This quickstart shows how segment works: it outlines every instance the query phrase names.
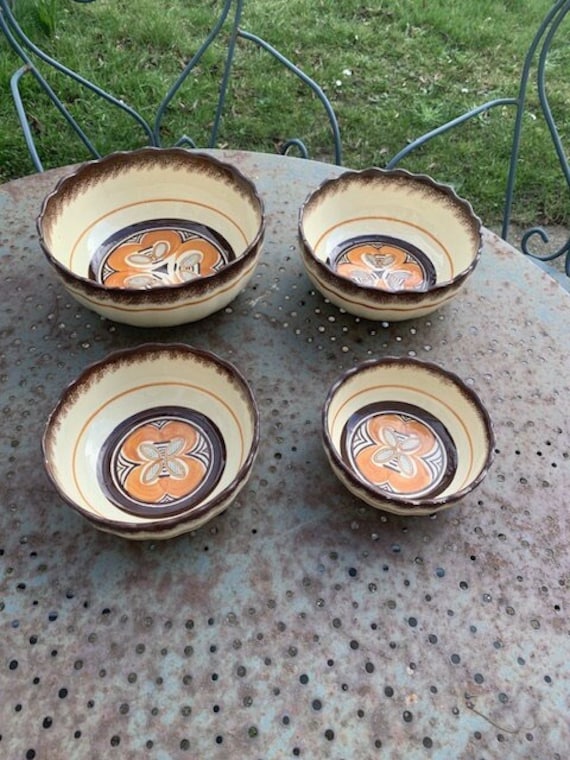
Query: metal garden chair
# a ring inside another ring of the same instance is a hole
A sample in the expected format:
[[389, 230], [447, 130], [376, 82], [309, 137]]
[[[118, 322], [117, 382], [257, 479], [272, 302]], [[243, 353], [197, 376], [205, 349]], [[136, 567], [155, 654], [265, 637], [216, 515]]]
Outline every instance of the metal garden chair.
[[[549, 103], [546, 86], [546, 70], [548, 54], [555, 36], [570, 9], [570, 0], [557, 0], [549, 10], [538, 29], [525, 56], [520, 78], [518, 93], [515, 97], [501, 97], [484, 103], [435, 128], [410, 143], [396, 154], [387, 164], [387, 168], [395, 167], [415, 150], [434, 138], [439, 136], [477, 116], [496, 107], [509, 106], [515, 109], [515, 118], [504, 200], [501, 236], [507, 241], [511, 223], [517, 166], [519, 157], [524, 116], [533, 63], [537, 62], [536, 71], [536, 83], [541, 112], [545, 120], [569, 191], [570, 191], [570, 166]], [[539, 238], [544, 246], [548, 246], [549, 236], [542, 227], [532, 227], [523, 234], [520, 244], [521, 251], [541, 262], [547, 262], [565, 256], [564, 266], [566, 275], [570, 276], [570, 237], [554, 251], [540, 254], [532, 251], [530, 247], [531, 240]], [[569, 287], [566, 280], [564, 286]], [[546, 270], [552, 273], [552, 268]]]
[[[184, 67], [181, 73], [168, 90], [159, 104], [151, 124], [122, 99], [116, 97], [48, 55], [27, 36], [19, 24], [13, 9], [14, 2], [0, 0], [0, 28], [12, 49], [24, 63], [11, 77], [11, 91], [26, 144], [36, 170], [43, 171], [44, 167], [37, 148], [20, 85], [24, 77], [33, 77], [89, 152], [94, 159], [100, 157], [99, 151], [43, 74], [38, 64], [49, 67], [67, 77], [108, 103], [128, 115], [142, 131], [149, 145], [164, 146], [163, 123], [167, 109], [205, 53], [224, 30], [229, 29], [227, 46], [213, 122], [207, 143], [201, 147], [216, 147], [229, 88], [236, 49], [237, 39], [248, 41], [264, 51], [305, 84], [314, 94], [325, 110], [332, 134], [334, 161], [339, 165], [342, 161], [342, 148], [338, 122], [330, 102], [318, 84], [264, 39], [239, 27], [245, 0], [225, 0], [219, 16], [206, 38]], [[307, 147], [301, 139], [294, 137], [283, 141], [279, 146], [280, 153], [295, 151], [303, 158], [310, 156]], [[174, 144], [179, 146], [198, 147], [191, 135], [181, 134]], [[91, 3], [95, 0], [72, 0], [77, 3]]]
[[[265, 40], [239, 27], [245, 0], [225, 0], [220, 14], [211, 31], [167, 92], [157, 108], [154, 120], [151, 124], [129, 105], [68, 68], [41, 50], [21, 29], [8, 0], [0, 0], [0, 29], [23, 64], [12, 76], [11, 89], [19, 120], [30, 155], [36, 169], [42, 171], [43, 167], [34, 139], [20, 86], [21, 81], [26, 75], [34, 78], [94, 158], [99, 156], [97, 149], [36, 65], [38, 61], [68, 77], [128, 115], [143, 132], [149, 145], [164, 145], [163, 122], [167, 109], [205, 53], [224, 29], [230, 29], [214, 118], [206, 147], [216, 147], [229, 88], [237, 41], [241, 39], [255, 45], [267, 53], [310, 88], [325, 110], [332, 136], [335, 163], [342, 164], [342, 148], [339, 126], [332, 105], [319, 85]], [[546, 88], [546, 62], [552, 42], [562, 22], [570, 10], [570, 0], [556, 0], [546, 15], [535, 35], [524, 59], [517, 96], [497, 98], [484, 103], [435, 128], [407, 145], [386, 164], [386, 168], [393, 168], [420, 146], [479, 115], [498, 107], [508, 106], [515, 108], [515, 119], [503, 206], [502, 237], [507, 240], [511, 223], [515, 184], [521, 141], [523, 122], [533, 62], [537, 61], [537, 88], [542, 114], [546, 122], [567, 186], [570, 191], [570, 166], [550, 108]], [[541, 254], [531, 250], [531, 242], [540, 239], [545, 248], [550, 242], [547, 233], [541, 227], [534, 227], [525, 232], [520, 243], [521, 250], [543, 264], [564, 256], [565, 273], [570, 277], [570, 238], [555, 250]], [[283, 154], [295, 150], [303, 157], [308, 157], [307, 147], [300, 138], [293, 137], [284, 141], [279, 148]], [[174, 144], [196, 147], [195, 139], [183, 133]], [[77, 3], [89, 3], [95, 0], [72, 0]]]

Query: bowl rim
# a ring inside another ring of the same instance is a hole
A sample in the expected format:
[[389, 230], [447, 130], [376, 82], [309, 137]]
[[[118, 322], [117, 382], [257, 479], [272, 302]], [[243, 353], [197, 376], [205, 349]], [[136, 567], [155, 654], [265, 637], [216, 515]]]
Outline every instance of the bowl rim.
[[[202, 151], [175, 146], [171, 147], [146, 146], [132, 150], [118, 151], [80, 163], [58, 180], [54, 187], [44, 198], [36, 218], [36, 229], [40, 246], [48, 261], [67, 281], [75, 283], [89, 290], [121, 299], [145, 298], [160, 299], [169, 294], [173, 294], [181, 290], [199, 287], [204, 290], [209, 289], [214, 281], [222, 275], [226, 277], [234, 269], [240, 270], [243, 265], [258, 248], [264, 236], [266, 224], [266, 215], [264, 202], [254, 182], [233, 164]], [[106, 286], [90, 278], [78, 274], [58, 260], [51, 251], [45, 239], [44, 224], [50, 206], [66, 188], [75, 186], [97, 166], [124, 166], [129, 159], [139, 160], [151, 155], [172, 158], [177, 156], [190, 163], [213, 165], [219, 170], [228, 174], [242, 189], [247, 188], [249, 194], [259, 209], [259, 224], [255, 235], [242, 254], [226, 263], [222, 269], [215, 273], [183, 282], [170, 285], [161, 285], [148, 289], [123, 288], [116, 286]]]
[[[380, 500], [398, 509], [398, 514], [413, 514], [416, 509], [421, 510], [425, 514], [432, 514], [461, 499], [476, 488], [486, 476], [494, 460], [496, 440], [492, 421], [488, 411], [477, 393], [471, 388], [455, 373], [433, 362], [411, 357], [388, 356], [365, 360], [343, 372], [330, 386], [323, 404], [321, 414], [321, 435], [326, 453], [350, 484], [360, 490], [376, 501]], [[485, 428], [487, 445], [487, 453], [482, 467], [479, 473], [467, 486], [446, 496], [417, 498], [395, 497], [372, 487], [358, 477], [341, 456], [330, 435], [327, 424], [329, 411], [333, 399], [340, 387], [357, 374], [370, 369], [394, 366], [409, 365], [422, 372], [427, 371], [453, 383], [457, 390], [464, 395], [477, 411]]]
[[[460, 196], [450, 184], [439, 182], [425, 173], [414, 173], [403, 168], [387, 169], [373, 166], [358, 170], [349, 169], [334, 177], [327, 178], [307, 194], [298, 211], [298, 232], [302, 249], [319, 272], [319, 276], [333, 282], [352, 294], [364, 294], [376, 302], [385, 302], [395, 298], [413, 303], [422, 301], [433, 294], [439, 294], [453, 286], [461, 284], [476, 267], [481, 257], [483, 244], [482, 237], [482, 220], [475, 212], [471, 203]], [[402, 178], [435, 190], [439, 195], [446, 196], [465, 213], [472, 232], [478, 240], [476, 252], [470, 264], [450, 279], [435, 283], [425, 290], [417, 291], [401, 289], [391, 291], [378, 289], [368, 285], [360, 285], [349, 279], [340, 275], [325, 262], [317, 258], [304, 232], [304, 219], [309, 206], [318, 196], [329, 188], [348, 180], [368, 177], [379, 179]]]
[[[139, 345], [112, 351], [99, 360], [92, 362], [83, 369], [78, 376], [66, 385], [61, 392], [55, 406], [46, 420], [41, 440], [41, 447], [44, 469], [51, 483], [62, 500], [90, 522], [104, 529], [112, 529], [133, 535], [150, 532], [157, 534], [171, 529], [187, 521], [191, 523], [214, 511], [243, 484], [251, 471], [259, 449], [260, 437], [260, 415], [258, 405], [249, 382], [236, 366], [211, 351], [179, 342], [148, 342]], [[86, 509], [67, 494], [54, 475], [48, 451], [48, 441], [52, 431], [70, 398], [75, 393], [85, 384], [90, 384], [96, 374], [109, 365], [118, 365], [141, 354], [146, 356], [158, 353], [168, 354], [173, 353], [181, 353], [204, 359], [217, 368], [221, 368], [233, 381], [237, 380], [245, 396], [245, 402], [249, 406], [253, 421], [253, 435], [246, 458], [231, 481], [212, 499], [169, 516], [152, 520], [134, 521], [128, 517], [129, 513], [125, 511], [125, 520], [105, 518]]]

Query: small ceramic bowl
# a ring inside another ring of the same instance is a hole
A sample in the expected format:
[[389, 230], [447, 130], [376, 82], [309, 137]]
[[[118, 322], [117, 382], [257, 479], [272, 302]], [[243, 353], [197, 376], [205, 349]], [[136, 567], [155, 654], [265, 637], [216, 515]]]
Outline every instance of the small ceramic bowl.
[[299, 211], [299, 233], [302, 258], [307, 274], [317, 289], [333, 303], [351, 313], [371, 320], [394, 321], [425, 316], [454, 298], [479, 261], [481, 243], [481, 223], [468, 202], [459, 198], [451, 188], [423, 175], [415, 175], [403, 170], [386, 170], [372, 168], [361, 171], [349, 171], [334, 179], [329, 179], [309, 195]]
[[455, 375], [434, 364], [409, 358], [386, 358], [367, 361], [344, 373], [329, 390], [322, 413], [324, 447], [333, 470], [343, 484], [356, 496], [372, 506], [385, 511], [406, 515], [432, 514], [449, 507], [470, 492], [482, 481], [490, 466], [494, 449], [494, 436], [489, 416], [476, 394]]
[[147, 344], [115, 353], [87, 368], [63, 393], [47, 423], [42, 442], [47, 474], [65, 501], [99, 529], [132, 539], [167, 538], [198, 528], [226, 509], [244, 485], [251, 471], [259, 444], [259, 417], [256, 403], [247, 382], [234, 366], [209, 352], [180, 344]]
[[146, 327], [174, 325], [199, 320], [224, 307], [237, 296], [252, 276], [260, 255], [265, 225], [263, 205], [254, 185], [234, 167], [210, 156], [178, 148], [144, 148], [139, 150], [113, 154], [85, 164], [61, 180], [44, 201], [37, 222], [40, 243], [49, 261], [69, 292], [78, 302], [111, 320]]

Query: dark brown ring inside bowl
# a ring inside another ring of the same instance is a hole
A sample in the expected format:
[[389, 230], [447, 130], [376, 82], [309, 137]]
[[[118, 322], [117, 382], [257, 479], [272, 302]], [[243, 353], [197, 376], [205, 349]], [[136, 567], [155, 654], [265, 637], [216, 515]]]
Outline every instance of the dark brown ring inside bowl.
[[116, 231], [101, 243], [93, 255], [89, 266], [88, 277], [103, 286], [135, 290], [177, 285], [218, 272], [237, 256], [228, 242], [220, 233], [206, 225], [183, 219], [154, 219], [136, 223]]
[[223, 438], [217, 426], [206, 416], [192, 409], [174, 406], [164, 406], [142, 411], [121, 422], [105, 440], [98, 457], [97, 477], [103, 493], [118, 508], [131, 514], [151, 518], [171, 516], [187, 510], [204, 500], [218, 483], [226, 463], [226, 451]]
[[349, 238], [336, 245], [328, 257], [327, 264], [334, 272], [358, 284], [392, 292], [404, 290], [423, 292], [431, 288], [436, 282], [436, 270], [430, 258], [421, 250], [409, 242], [392, 236], [377, 234], [364, 234]]
[[381, 494], [404, 499], [432, 498], [443, 492], [450, 485], [457, 469], [457, 448], [450, 433], [442, 422], [424, 409], [408, 403], [387, 401], [366, 405], [353, 413], [343, 427], [340, 444], [341, 457], [360, 480]]

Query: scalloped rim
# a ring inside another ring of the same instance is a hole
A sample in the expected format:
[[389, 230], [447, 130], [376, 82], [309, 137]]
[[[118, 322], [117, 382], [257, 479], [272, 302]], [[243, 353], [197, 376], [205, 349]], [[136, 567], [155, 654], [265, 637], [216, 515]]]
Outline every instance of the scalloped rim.
[[[490, 468], [495, 456], [495, 437], [492, 421], [486, 408], [479, 397], [459, 376], [435, 363], [410, 357], [401, 357], [390, 356], [379, 359], [369, 359], [345, 371], [329, 388], [321, 413], [321, 430], [324, 446], [327, 454], [343, 474], [351, 485], [367, 494], [371, 499], [392, 505], [398, 514], [413, 514], [415, 509], [421, 509], [424, 514], [431, 514], [440, 511], [451, 504], [460, 500], [472, 491], [482, 482]], [[487, 456], [479, 474], [466, 487], [444, 497], [414, 499], [402, 497], [392, 497], [369, 486], [355, 475], [354, 471], [348, 466], [334, 445], [328, 430], [327, 420], [331, 402], [340, 387], [353, 376], [370, 368], [389, 366], [389, 365], [410, 366], [422, 371], [428, 371], [453, 383], [456, 387], [476, 408], [483, 422], [487, 437]], [[376, 508], [383, 509], [379, 504]]]
[[[260, 440], [260, 416], [258, 406], [251, 387], [243, 374], [231, 363], [210, 351], [198, 348], [182, 343], [150, 343], [111, 352], [102, 359], [90, 364], [73, 380], [65, 387], [45, 424], [41, 444], [44, 467], [50, 481], [63, 500], [91, 523], [106, 530], [117, 531], [132, 535], [163, 532], [188, 521], [188, 530], [192, 530], [192, 523], [211, 512], [215, 512], [221, 503], [231, 498], [232, 493], [248, 478], [258, 452]], [[58, 425], [60, 415], [64, 414], [70, 395], [79, 391], [82, 385], [91, 381], [94, 375], [100, 372], [108, 365], [119, 365], [124, 362], [135, 363], [139, 357], [158, 353], [169, 354], [182, 354], [200, 358], [223, 370], [233, 381], [237, 380], [243, 391], [253, 419], [253, 436], [246, 459], [231, 482], [214, 498], [201, 505], [196, 505], [188, 510], [168, 517], [140, 522], [105, 519], [84, 508], [65, 493], [52, 471], [50, 452], [50, 440], [54, 427]]]
[[[148, 146], [131, 151], [113, 152], [101, 158], [84, 162], [60, 179], [51, 192], [46, 195], [36, 219], [36, 227], [39, 243], [48, 261], [64, 279], [81, 286], [85, 290], [108, 295], [115, 299], [130, 301], [134, 298], [137, 302], [147, 300], [152, 302], [181, 291], [195, 289], [198, 284], [201, 291], [210, 289], [215, 280], [224, 280], [236, 269], [240, 269], [243, 265], [259, 247], [264, 237], [266, 222], [264, 202], [252, 180], [247, 177], [236, 167], [209, 154], [179, 147], [164, 148]], [[69, 186], [80, 182], [83, 174], [90, 171], [92, 166], [103, 166], [122, 162], [129, 158], [137, 158], [152, 154], [165, 156], [167, 160], [176, 156], [216, 166], [220, 170], [228, 172], [237, 183], [247, 190], [259, 207], [260, 219], [259, 227], [253, 239], [240, 256], [229, 262], [219, 272], [186, 282], [163, 286], [158, 286], [148, 290], [135, 290], [116, 287], [107, 287], [93, 280], [77, 274], [57, 260], [51, 252], [44, 238], [44, 222], [51, 203]]]
[[[377, 167], [371, 167], [360, 170], [349, 170], [336, 177], [326, 179], [306, 196], [298, 211], [298, 231], [303, 250], [307, 253], [311, 261], [327, 280], [340, 284], [343, 289], [355, 294], [364, 293], [373, 300], [383, 302], [395, 298], [413, 303], [423, 301], [430, 295], [460, 284], [476, 267], [480, 258], [482, 249], [482, 221], [475, 213], [470, 202], [459, 196], [451, 185], [438, 182], [428, 175], [413, 173], [404, 169], [384, 169]], [[339, 275], [325, 263], [317, 259], [304, 233], [304, 215], [310, 203], [315, 202], [319, 195], [330, 188], [349, 179], [360, 178], [404, 178], [427, 186], [438, 193], [443, 194], [466, 213], [472, 230], [479, 241], [475, 255], [469, 266], [458, 273], [450, 280], [438, 283], [423, 291], [398, 290], [394, 291], [383, 291], [367, 285], [359, 285]]]

